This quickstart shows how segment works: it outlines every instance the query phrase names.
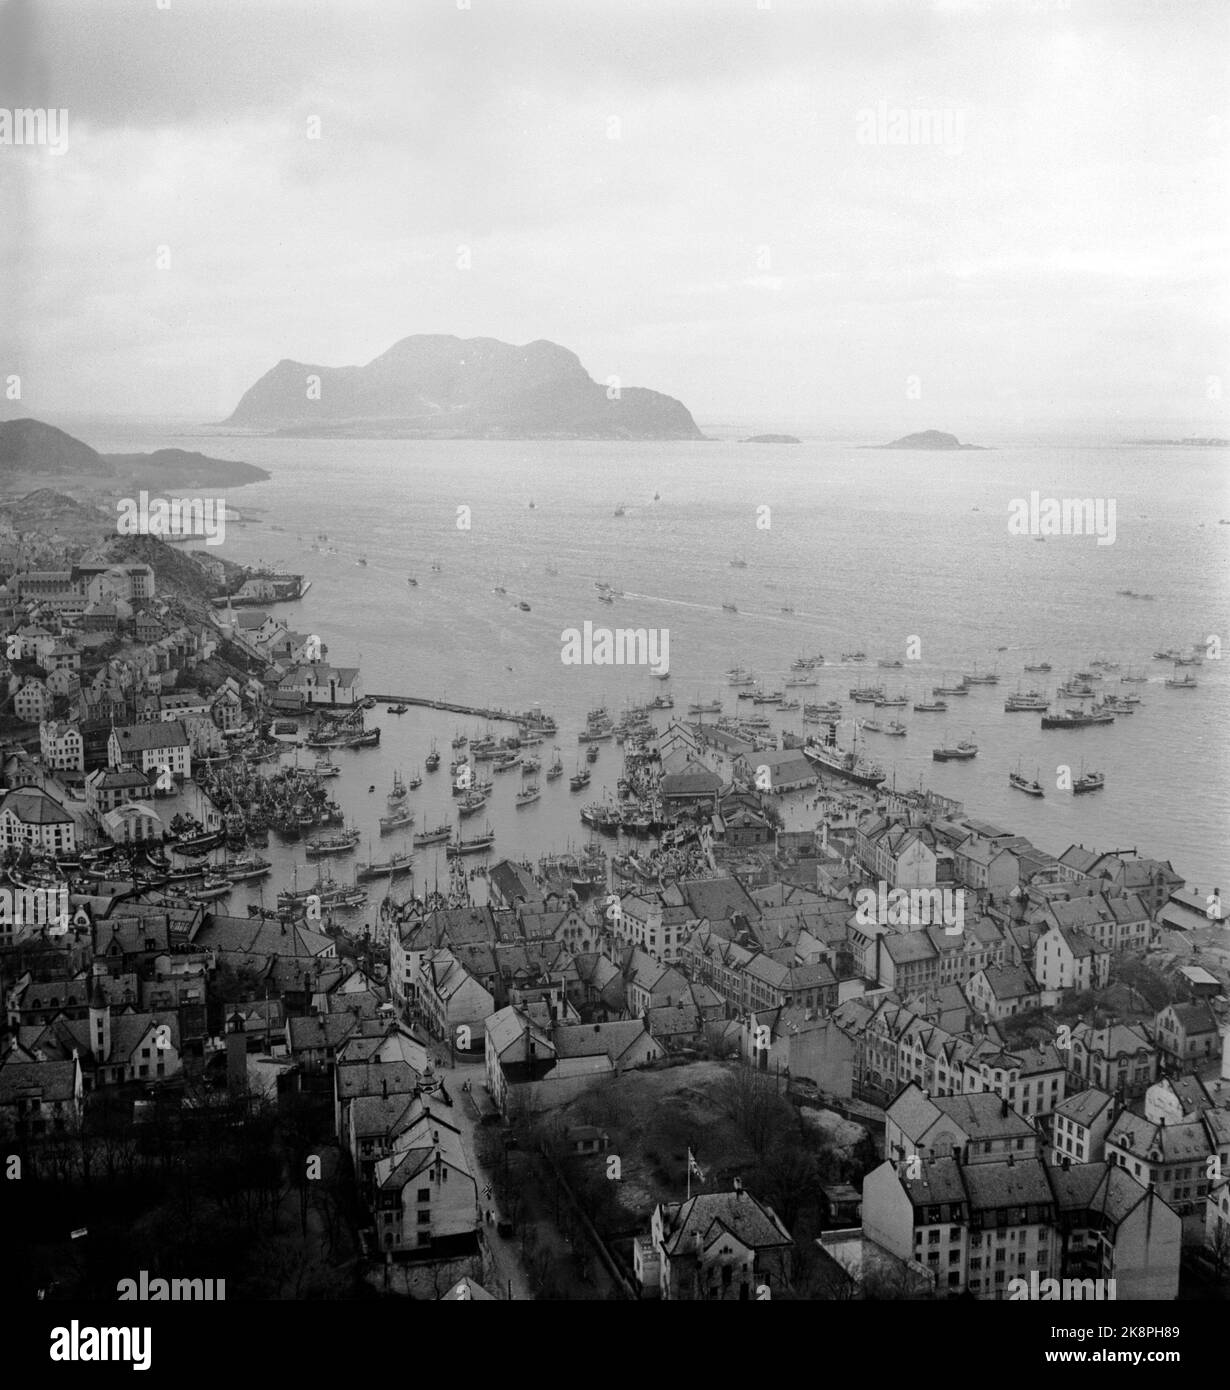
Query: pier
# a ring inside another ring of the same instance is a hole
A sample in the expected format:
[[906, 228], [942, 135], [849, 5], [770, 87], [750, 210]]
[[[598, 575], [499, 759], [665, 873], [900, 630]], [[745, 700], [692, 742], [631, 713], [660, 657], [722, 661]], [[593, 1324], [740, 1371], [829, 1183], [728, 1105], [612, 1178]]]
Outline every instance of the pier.
[[475, 707], [449, 701], [435, 700], [404, 694], [381, 694], [371, 693], [365, 697], [384, 705], [402, 704], [433, 709], [487, 720], [523, 724], [532, 717], [527, 714], [518, 714], [507, 710]]

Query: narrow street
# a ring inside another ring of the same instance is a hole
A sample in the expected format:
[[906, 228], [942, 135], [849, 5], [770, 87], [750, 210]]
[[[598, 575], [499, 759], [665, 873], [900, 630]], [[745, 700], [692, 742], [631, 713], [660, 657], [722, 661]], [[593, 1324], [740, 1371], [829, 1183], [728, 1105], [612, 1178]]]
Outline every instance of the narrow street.
[[481, 1235], [495, 1273], [488, 1285], [490, 1292], [498, 1298], [530, 1301], [534, 1298], [532, 1286], [519, 1258], [517, 1238], [499, 1236], [494, 1224], [495, 1197], [483, 1195], [493, 1178], [492, 1170], [483, 1168], [477, 1157], [475, 1135], [479, 1125], [479, 1112], [470, 1095], [461, 1089], [467, 1079], [474, 1090], [481, 1090], [485, 1079], [485, 1068], [482, 1061], [458, 1061], [450, 1067], [448, 1052], [437, 1043], [432, 1049], [443, 1061], [439, 1068], [448, 1092], [454, 1103], [450, 1114], [461, 1133], [463, 1148], [478, 1186], [479, 1206], [484, 1211], [493, 1210], [493, 1224], [482, 1224]]

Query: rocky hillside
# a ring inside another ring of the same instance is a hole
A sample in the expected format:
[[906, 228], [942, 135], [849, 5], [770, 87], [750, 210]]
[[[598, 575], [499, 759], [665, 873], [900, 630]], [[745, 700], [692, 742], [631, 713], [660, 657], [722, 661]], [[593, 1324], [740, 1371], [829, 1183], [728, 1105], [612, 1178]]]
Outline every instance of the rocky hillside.
[[247, 391], [226, 423], [298, 434], [372, 435], [471, 438], [584, 438], [703, 439], [689, 411], [676, 399], [651, 390], [620, 385], [614, 400], [606, 385], [592, 380], [574, 353], [545, 340], [518, 347], [487, 338], [465, 340], [451, 336], [417, 335], [404, 339], [366, 365], [335, 368], [283, 359]]

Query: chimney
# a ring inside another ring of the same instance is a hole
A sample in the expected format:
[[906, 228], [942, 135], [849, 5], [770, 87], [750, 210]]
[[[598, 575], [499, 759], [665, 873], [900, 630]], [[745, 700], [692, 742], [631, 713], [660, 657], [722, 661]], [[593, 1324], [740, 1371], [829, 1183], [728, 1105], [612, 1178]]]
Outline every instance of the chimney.
[[733, 1187], [734, 1193], [741, 1197], [744, 1195], [743, 1185], [741, 1180], [738, 1176], [733, 1179]]
[[1001, 1101], [1001, 1117], [1006, 1118], [1009, 1112], [1009, 1104], [1007, 1099], [1003, 1098]]

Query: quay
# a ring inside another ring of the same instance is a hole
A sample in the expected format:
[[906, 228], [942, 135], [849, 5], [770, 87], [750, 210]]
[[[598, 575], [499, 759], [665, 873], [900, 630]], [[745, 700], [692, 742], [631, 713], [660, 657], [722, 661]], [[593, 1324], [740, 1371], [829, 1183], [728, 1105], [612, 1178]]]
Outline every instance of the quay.
[[453, 702], [431, 699], [403, 694], [382, 694], [370, 693], [365, 697], [382, 704], [390, 705], [399, 703], [454, 713], [494, 721], [522, 724], [533, 717], [526, 714], [518, 714], [506, 710], [475, 707]]

